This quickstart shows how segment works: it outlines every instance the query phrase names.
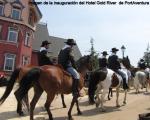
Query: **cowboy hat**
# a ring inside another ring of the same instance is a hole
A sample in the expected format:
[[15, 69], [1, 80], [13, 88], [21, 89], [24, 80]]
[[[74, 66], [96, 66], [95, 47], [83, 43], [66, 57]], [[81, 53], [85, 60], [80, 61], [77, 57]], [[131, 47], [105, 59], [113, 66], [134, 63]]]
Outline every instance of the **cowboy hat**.
[[107, 51], [104, 51], [100, 54], [107, 55], [108, 55]]
[[67, 42], [63, 42], [69, 45], [76, 45], [75, 41], [73, 40], [75, 39], [67, 39]]
[[43, 40], [41, 47], [46, 46], [44, 45], [52, 44], [46, 40], [44, 42]]
[[116, 48], [112, 48], [111, 52], [116, 52], [120, 50]]

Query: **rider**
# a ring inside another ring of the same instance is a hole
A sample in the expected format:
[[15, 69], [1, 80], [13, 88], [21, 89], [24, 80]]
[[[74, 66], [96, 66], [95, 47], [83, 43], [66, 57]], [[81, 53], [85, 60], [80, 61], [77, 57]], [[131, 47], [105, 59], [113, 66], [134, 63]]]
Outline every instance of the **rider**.
[[103, 51], [101, 54], [103, 55], [101, 56], [103, 57], [99, 58], [99, 67], [100, 69], [104, 69], [105, 70], [106, 69], [108, 65], [108, 61], [106, 57], [107, 57], [108, 53], [107, 55], [107, 51]]
[[[139, 64], [138, 62], [138, 66], [142, 72], [143, 71], [146, 75], [147, 79], [149, 79], [149, 69], [148, 69], [145, 61], [143, 60], [145, 59], [140, 59]], [[147, 69], [146, 70], [146, 68], [147, 68]]]
[[138, 66], [141, 70], [145, 70], [146, 68], [146, 64], [144, 60], [145, 59], [140, 59], [139, 64], [138, 62]]
[[73, 82], [72, 89], [73, 95], [74, 97], [78, 97], [79, 95], [78, 87], [80, 76], [76, 69], [77, 69], [75, 63], [74, 57], [72, 51], [73, 53], [73, 46], [77, 45], [76, 44], [74, 40], [75, 39], [67, 39], [67, 42], [65, 42], [66, 44], [61, 50], [58, 56], [58, 63], [61, 64], [64, 69], [71, 74], [73, 78]]
[[47, 55], [49, 46], [49, 44], [52, 44], [46, 40], [44, 42], [43, 40], [39, 53], [38, 58], [39, 66], [46, 65], [53, 65], [52, 61], [50, 59]]
[[119, 60], [117, 54], [116, 56], [117, 51], [120, 51], [118, 49], [114, 48], [113, 47], [111, 52], [113, 53], [109, 56], [108, 61], [108, 67], [117, 73], [122, 77], [123, 81], [123, 89], [128, 89], [128, 86], [126, 82], [126, 75], [120, 70], [121, 68]]

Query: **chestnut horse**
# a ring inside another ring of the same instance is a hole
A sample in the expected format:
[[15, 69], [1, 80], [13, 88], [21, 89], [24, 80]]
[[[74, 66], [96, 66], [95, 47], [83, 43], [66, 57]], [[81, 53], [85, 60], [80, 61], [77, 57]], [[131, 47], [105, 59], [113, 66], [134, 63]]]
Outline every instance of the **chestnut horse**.
[[[47, 99], [45, 105], [45, 107], [48, 113], [49, 117], [50, 120], [54, 120], [53, 119], [51, 112], [49, 108], [56, 94], [70, 94], [72, 91], [72, 86], [73, 80], [71, 76], [60, 67], [56, 66], [49, 66], [45, 65], [38, 68], [34, 68], [30, 70], [27, 74], [23, 76], [22, 80], [21, 80], [19, 89], [17, 90], [15, 94], [17, 98], [18, 101], [21, 101], [23, 97], [27, 94], [32, 85], [36, 86], [35, 88], [34, 96], [30, 104], [30, 120], [33, 120], [33, 113], [35, 106], [41, 95], [44, 90], [47, 94]], [[78, 63], [78, 67], [80, 74], [79, 89], [82, 89], [84, 84], [84, 77], [86, 73], [87, 70], [91, 70], [92, 69], [91, 58], [90, 56], [85, 56], [81, 58], [80, 59]], [[76, 102], [78, 114], [80, 115], [81, 113], [78, 103], [78, 99], [75, 97], [73, 97], [70, 108], [68, 112], [68, 116], [69, 120], [71, 120], [73, 119], [71, 113], [73, 107]]]
[[[30, 70], [36, 66], [26, 65], [28, 66], [20, 67], [16, 68], [12, 73], [9, 80], [8, 80], [5, 91], [1, 98], [0, 99], [0, 105], [3, 104], [11, 92], [16, 82], [17, 83], [18, 83], [19, 85], [20, 81], [25, 74]], [[22, 105], [19, 101], [17, 104], [17, 112], [20, 116], [24, 115], [22, 109]], [[25, 103], [28, 109], [29, 109], [28, 98], [28, 96], [25, 96], [23, 100]]]
[[[5, 101], [13, 89], [13, 88], [15, 84], [15, 83], [19, 85], [22, 78], [26, 73], [32, 69], [37, 67], [38, 66], [26, 65], [28, 66], [20, 67], [16, 68], [12, 73], [9, 80], [7, 80], [6, 88], [4, 93], [0, 99], [0, 105], [2, 105]], [[22, 102], [18, 101], [17, 102], [17, 113], [21, 116], [25, 115], [24, 114], [22, 110]], [[28, 109], [29, 112], [29, 108], [28, 95], [27, 95], [23, 98], [23, 102], [24, 102]], [[64, 97], [63, 94], [61, 95], [63, 107], [64, 107], [65, 109], [66, 105], [64, 101]], [[36, 86], [33, 86], [34, 89], [36, 89]]]

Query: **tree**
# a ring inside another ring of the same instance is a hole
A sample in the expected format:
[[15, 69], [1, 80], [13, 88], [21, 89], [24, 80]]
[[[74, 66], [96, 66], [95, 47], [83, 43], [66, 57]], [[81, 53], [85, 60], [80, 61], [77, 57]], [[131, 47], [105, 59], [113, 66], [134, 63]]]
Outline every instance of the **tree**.
[[143, 57], [148, 67], [150, 67], [150, 51], [149, 42], [147, 46], [146, 52], [144, 52], [144, 56]]
[[92, 69], [95, 70], [99, 68], [98, 56], [98, 52], [97, 54], [94, 48], [94, 39], [92, 37], [90, 41], [91, 45], [90, 54], [92, 57]]

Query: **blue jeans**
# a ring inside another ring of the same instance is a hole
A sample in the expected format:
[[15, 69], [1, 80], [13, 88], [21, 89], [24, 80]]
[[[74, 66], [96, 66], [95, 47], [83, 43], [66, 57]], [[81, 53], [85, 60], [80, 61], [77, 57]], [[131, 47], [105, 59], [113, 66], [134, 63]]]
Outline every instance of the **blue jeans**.
[[69, 67], [65, 70], [68, 72], [72, 75], [73, 79], [78, 79], [79, 81], [80, 77], [80, 76], [76, 69], [72, 68], [74, 67]]

